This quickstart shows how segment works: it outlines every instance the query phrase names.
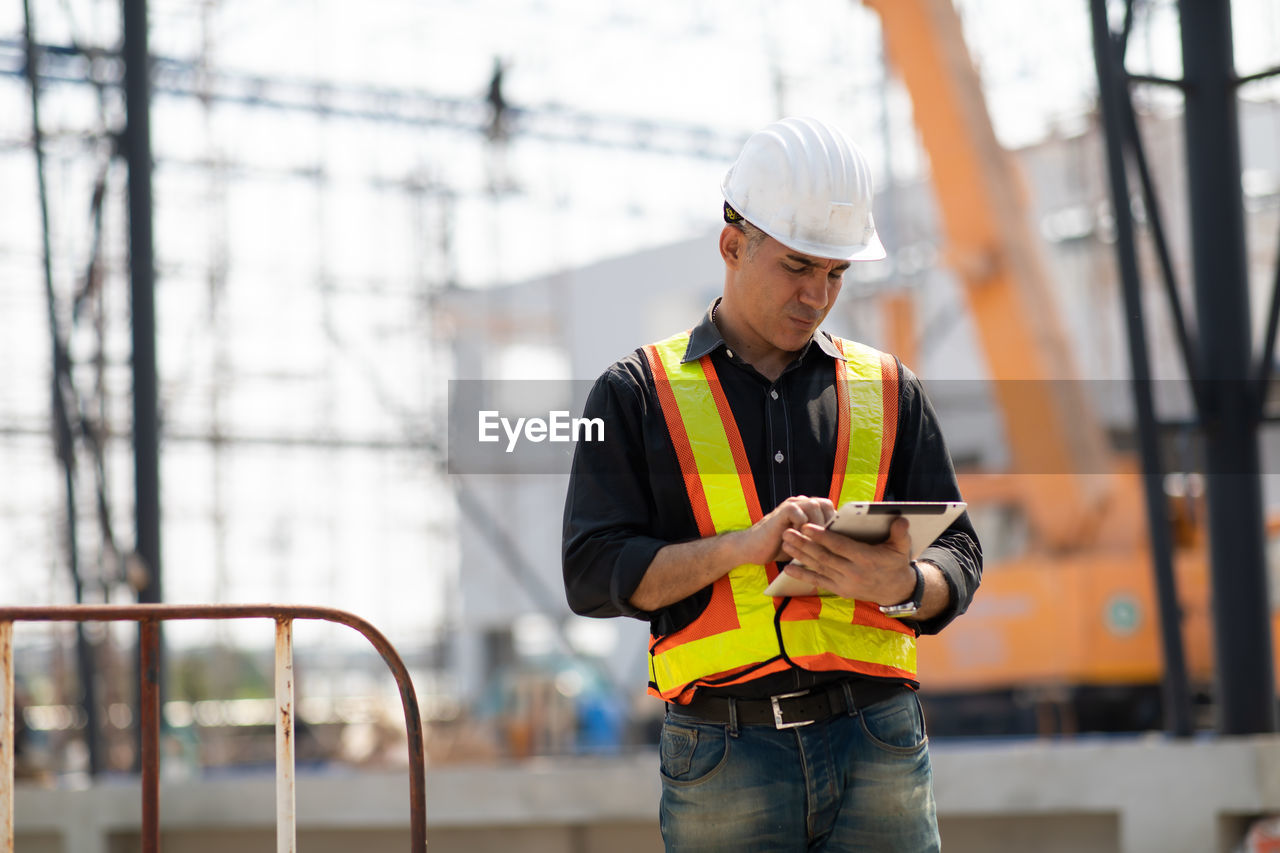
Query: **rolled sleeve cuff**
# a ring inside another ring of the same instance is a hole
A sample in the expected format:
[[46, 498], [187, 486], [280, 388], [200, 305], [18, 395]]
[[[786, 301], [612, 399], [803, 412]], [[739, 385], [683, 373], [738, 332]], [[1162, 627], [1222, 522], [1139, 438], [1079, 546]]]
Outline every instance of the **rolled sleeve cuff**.
[[613, 604], [621, 615], [643, 620], [648, 622], [653, 614], [637, 609], [631, 604], [630, 599], [659, 550], [670, 543], [651, 537], [636, 537], [626, 542], [619, 553], [614, 568], [611, 581], [610, 593]]
[[918, 623], [919, 632], [923, 635], [937, 634], [967, 608], [967, 601], [963, 600], [964, 578], [963, 571], [954, 555], [942, 548], [926, 548], [918, 559], [936, 565], [941, 571], [949, 590], [949, 605], [945, 610], [930, 619]]

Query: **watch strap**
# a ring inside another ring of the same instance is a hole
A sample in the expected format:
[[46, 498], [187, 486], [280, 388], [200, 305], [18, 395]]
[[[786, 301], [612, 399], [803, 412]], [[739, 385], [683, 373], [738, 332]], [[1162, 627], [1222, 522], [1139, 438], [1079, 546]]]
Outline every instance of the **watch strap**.
[[882, 614], [896, 618], [910, 617], [916, 615], [922, 607], [925, 583], [923, 573], [917, 561], [912, 559], [909, 563], [915, 574], [916, 580], [910, 599], [895, 605], [882, 605], [878, 608]]

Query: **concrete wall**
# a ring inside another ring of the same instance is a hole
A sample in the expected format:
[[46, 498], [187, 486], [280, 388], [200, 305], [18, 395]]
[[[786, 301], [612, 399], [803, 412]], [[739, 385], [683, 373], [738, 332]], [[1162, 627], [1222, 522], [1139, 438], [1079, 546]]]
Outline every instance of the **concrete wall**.
[[[948, 853], [1000, 853], [1006, 851], [1121, 853], [1229, 853], [1254, 817], [1280, 812], [1280, 736], [1171, 743], [1161, 738], [1062, 742], [1033, 741], [974, 744], [940, 743], [934, 746], [935, 784], [942, 836]], [[511, 765], [429, 769], [427, 782], [429, 846], [433, 853], [592, 853], [638, 853], [662, 848], [656, 819], [659, 790], [656, 755], [649, 753], [619, 758], [537, 760]], [[297, 791], [298, 849], [302, 853], [399, 853], [408, 847], [407, 780], [400, 774], [335, 773], [300, 777]], [[274, 782], [267, 775], [165, 783], [161, 795], [164, 853], [254, 852], [274, 850]], [[140, 812], [137, 783], [121, 781], [73, 792], [19, 788], [16, 801], [17, 853], [132, 853], [137, 850]]]

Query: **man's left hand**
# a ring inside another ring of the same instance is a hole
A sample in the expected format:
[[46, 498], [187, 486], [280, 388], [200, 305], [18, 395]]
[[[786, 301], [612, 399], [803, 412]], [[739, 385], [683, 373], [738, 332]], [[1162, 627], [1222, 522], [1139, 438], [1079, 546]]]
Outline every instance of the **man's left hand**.
[[910, 566], [910, 539], [908, 533], [909, 521], [900, 517], [891, 524], [889, 538], [880, 544], [867, 544], [814, 524], [808, 524], [785, 531], [782, 538], [782, 551], [802, 565], [791, 564], [784, 569], [786, 573], [844, 598], [865, 600], [882, 605], [897, 604], [910, 598], [915, 586], [915, 573]]

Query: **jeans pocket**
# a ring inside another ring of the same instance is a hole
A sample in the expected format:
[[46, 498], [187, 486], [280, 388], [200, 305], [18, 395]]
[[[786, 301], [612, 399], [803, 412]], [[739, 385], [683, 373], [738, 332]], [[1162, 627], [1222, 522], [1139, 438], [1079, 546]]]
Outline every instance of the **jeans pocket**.
[[927, 741], [922, 709], [915, 691], [907, 690], [901, 696], [875, 704], [861, 711], [859, 715], [863, 730], [872, 744], [886, 751], [899, 754], [909, 754], [917, 752], [925, 746]]
[[690, 784], [699, 782], [710, 776], [722, 766], [727, 756], [727, 735], [722, 727], [685, 725], [668, 720], [663, 725], [660, 740], [660, 765], [662, 774], [669, 783]]

